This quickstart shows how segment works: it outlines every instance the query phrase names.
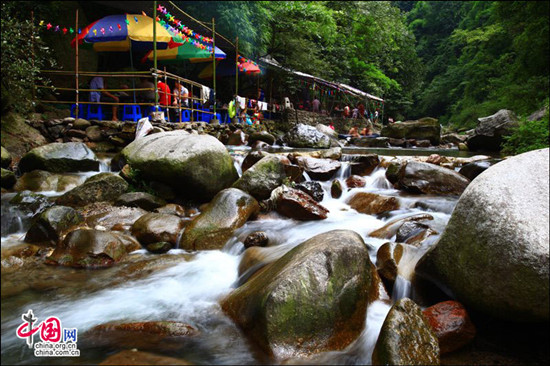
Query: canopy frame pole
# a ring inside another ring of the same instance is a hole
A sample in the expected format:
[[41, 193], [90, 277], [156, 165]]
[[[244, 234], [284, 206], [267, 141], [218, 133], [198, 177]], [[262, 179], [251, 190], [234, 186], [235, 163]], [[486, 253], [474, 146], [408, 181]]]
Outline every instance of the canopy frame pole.
[[[130, 62], [132, 71], [134, 71], [133, 61], [133, 57], [132, 53], [133, 53], [131, 40], [130, 39], [129, 45], [130, 53], [129, 51], [130, 57]], [[133, 97], [133, 102], [136, 103], [135, 81], [134, 77], [132, 77], [132, 81]]]
[[236, 97], [238, 94], [238, 35], [236, 38], [236, 49], [235, 66], [236, 70], [235, 79], [235, 91], [236, 89], [235, 93]]
[[212, 53], [213, 65], [213, 91], [214, 89], [213, 96], [213, 106], [214, 118], [215, 120], [216, 110], [216, 68], [215, 47], [215, 34], [216, 36], [215, 29], [215, 19], [213, 16], [212, 21], [212, 29], [213, 35], [212, 39], [213, 49]]
[[34, 26], [35, 28], [34, 21], [34, 11], [31, 11], [31, 25], [32, 23], [31, 32], [31, 56], [32, 76], [32, 84], [33, 86], [31, 90], [32, 94], [32, 101], [34, 104], [35, 98], [35, 94], [36, 92], [34, 84], [35, 84], [34, 79], [35, 81], [34, 75], [35, 63], [34, 42], [34, 37], [35, 39], [34, 32]]
[[155, 99], [155, 105], [154, 107], [155, 111], [158, 111], [158, 81], [157, 72], [158, 74], [157, 65], [157, 42], [156, 38], [157, 8], [157, 1], [154, 1], [153, 14], [153, 47], [154, 69], [154, 77]]
[[[77, 120], [79, 117], [79, 51], [78, 28], [78, 7], [76, 10], [76, 16], [75, 25], [76, 33], [75, 60], [75, 76], [76, 92], [75, 90], [76, 96], [76, 101], [75, 116]], [[34, 56], [34, 51], [33, 54]]]

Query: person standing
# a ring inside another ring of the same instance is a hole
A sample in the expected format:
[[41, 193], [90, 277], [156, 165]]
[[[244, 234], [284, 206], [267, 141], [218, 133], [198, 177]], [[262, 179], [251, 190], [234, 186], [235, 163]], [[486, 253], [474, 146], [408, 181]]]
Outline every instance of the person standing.
[[344, 118], [349, 118], [350, 116], [350, 109], [349, 105], [347, 105], [344, 107], [344, 111], [343, 114]]
[[312, 111], [316, 113], [320, 113], [320, 104], [321, 104], [318, 98], [316, 96], [315, 98], [312, 102]]
[[[105, 90], [105, 85], [104, 80], [102, 76], [95, 76], [90, 82], [90, 89], [92, 90], [90, 93], [90, 97], [89, 101], [93, 103], [109, 102], [113, 102], [118, 103], [119, 99], [118, 97]], [[112, 109], [112, 121], [118, 121], [117, 113], [118, 111], [118, 106], [113, 104]], [[102, 96], [105, 96], [112, 99], [107, 100]]]

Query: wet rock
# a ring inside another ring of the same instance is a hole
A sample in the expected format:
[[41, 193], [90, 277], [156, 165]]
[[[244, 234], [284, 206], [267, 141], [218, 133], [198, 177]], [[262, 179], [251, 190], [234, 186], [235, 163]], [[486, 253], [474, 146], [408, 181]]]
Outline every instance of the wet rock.
[[402, 224], [397, 231], [396, 236], [396, 242], [406, 242], [410, 238], [414, 237], [431, 228], [427, 225], [419, 222], [413, 221], [409, 221]]
[[255, 198], [261, 200], [269, 198], [272, 191], [281, 185], [286, 177], [285, 169], [281, 159], [275, 156], [271, 155], [263, 158], [243, 173], [241, 177], [232, 185], [233, 188], [237, 188], [243, 191], [247, 192]]
[[85, 144], [81, 143], [67, 142], [69, 143], [52, 143], [35, 148], [25, 154], [19, 163], [19, 168], [22, 173], [28, 172], [37, 169], [58, 173], [67, 172], [90, 171], [99, 171], [99, 161], [93, 152]]
[[413, 161], [396, 161], [391, 163], [386, 172], [386, 178], [398, 188], [414, 193], [434, 194], [445, 195], [460, 195], [469, 183], [468, 179], [452, 170], [426, 163]]
[[148, 212], [140, 208], [120, 207], [112, 206], [106, 202], [96, 203], [88, 205], [79, 210], [85, 215], [86, 223], [89, 227], [101, 226], [113, 231], [115, 227], [120, 231], [121, 230], [129, 231], [131, 227], [139, 218]]
[[287, 187], [277, 200], [276, 207], [277, 212], [285, 216], [298, 220], [321, 220], [326, 218], [329, 211], [323, 206], [318, 203], [307, 194], [299, 190]]
[[378, 249], [377, 254], [377, 260], [376, 264], [378, 269], [378, 272], [382, 278], [390, 281], [393, 283], [397, 277], [398, 271], [398, 265], [403, 255], [403, 246], [398, 243], [391, 243], [389, 242], [384, 244]]
[[270, 156], [271, 154], [261, 151], [250, 151], [246, 156], [243, 161], [241, 167], [243, 173], [246, 171], [256, 163], [266, 156]]
[[442, 157], [440, 155], [436, 154], [431, 154], [426, 161], [426, 163], [428, 163], [436, 165], [440, 165], [442, 161]]
[[60, 240], [67, 231], [83, 222], [84, 218], [79, 212], [70, 207], [60, 206], [55, 206], [47, 209], [40, 214], [33, 220], [34, 222], [27, 232], [24, 241], [31, 243], [46, 243], [54, 245]]
[[252, 233], [247, 236], [244, 242], [244, 247], [247, 248], [254, 246], [258, 246], [263, 247], [267, 246], [269, 242], [269, 239], [266, 233], [262, 231], [257, 231]]
[[464, 143], [459, 143], [458, 145], [459, 151], [469, 151], [468, 145]]
[[162, 254], [167, 252], [171, 249], [173, 248], [173, 244], [166, 242], [159, 242], [155, 243], [147, 244], [145, 247], [148, 251], [154, 254]]
[[295, 188], [304, 192], [310, 195], [315, 201], [320, 202], [323, 200], [324, 195], [324, 191], [321, 186], [322, 185], [318, 182], [312, 181], [308, 181], [296, 185]]
[[304, 169], [307, 173], [312, 179], [317, 180], [325, 181], [331, 179], [334, 175], [341, 167], [341, 162], [329, 159], [318, 159], [309, 157], [299, 156], [295, 158], [297, 165]]
[[357, 188], [364, 187], [366, 184], [366, 180], [360, 176], [356, 175], [352, 175], [346, 179], [346, 184], [348, 188]]
[[292, 357], [306, 357], [312, 353], [343, 349], [356, 339], [364, 327], [366, 309], [376, 274], [372, 267], [365, 244], [359, 235], [351, 231], [335, 230], [314, 237], [296, 247], [229, 294], [221, 303], [222, 308], [243, 330], [246, 335], [266, 352], [278, 359]]
[[32, 216], [42, 211], [48, 207], [52, 206], [53, 204], [48, 198], [41, 194], [35, 193], [28, 191], [24, 191], [19, 193], [15, 196], [9, 201], [10, 204], [17, 207], [21, 212], [26, 214]]
[[106, 139], [103, 135], [101, 128], [98, 126], [91, 126], [86, 129], [86, 136], [90, 141], [95, 142], [100, 142]]
[[355, 175], [364, 176], [370, 175], [374, 170], [380, 163], [380, 160], [377, 154], [367, 154], [365, 155], [353, 155], [351, 162], [351, 174]]
[[17, 180], [15, 175], [12, 171], [2, 168], [1, 169], [1, 179], [0, 183], [2, 188], [10, 189], [15, 185]]
[[350, 144], [360, 147], [379, 147], [383, 148], [390, 147], [389, 140], [389, 138], [385, 137], [379, 137], [375, 138], [369, 137], [361, 137], [357, 138], [353, 138], [350, 140]]
[[152, 211], [167, 204], [166, 201], [160, 198], [144, 192], [128, 192], [130, 193], [125, 193], [118, 197], [115, 201], [115, 206], [138, 207], [145, 209], [143, 210]]
[[399, 209], [399, 201], [396, 197], [392, 197], [371, 193], [363, 192], [359, 192], [352, 196], [347, 203], [354, 209], [361, 213], [372, 215], [375, 215], [383, 212], [396, 210]]
[[174, 247], [176, 247], [178, 238], [185, 225], [187, 223], [177, 216], [157, 213], [147, 213], [138, 219], [133, 225], [131, 229], [132, 235], [136, 237], [139, 242], [145, 247], [149, 244], [160, 242], [169, 242]]
[[492, 165], [491, 162], [487, 161], [479, 161], [475, 162], [469, 163], [465, 165], [459, 170], [459, 174], [461, 174], [472, 181], [475, 178], [480, 174], [486, 170]]
[[389, 138], [389, 144], [394, 147], [406, 147], [406, 141], [405, 139], [401, 139]]
[[65, 134], [65, 136], [71, 137], [75, 137], [83, 140], [83, 139], [87, 137], [86, 134], [86, 132], [81, 130], [75, 129], [69, 129]]
[[64, 240], [57, 245], [53, 253], [47, 259], [46, 263], [81, 268], [92, 268], [109, 267], [120, 261], [128, 252], [126, 247], [123, 242], [115, 233], [96, 230], [77, 229], [67, 234]]
[[371, 232], [369, 236], [375, 237], [383, 239], [388, 239], [392, 238], [396, 234], [398, 230], [405, 222], [412, 221], [433, 220], [433, 216], [426, 214], [414, 214], [404, 218], [398, 218], [390, 221], [382, 227]]
[[53, 173], [42, 170], [33, 170], [22, 175], [17, 182], [14, 189], [18, 191], [28, 190], [37, 192], [46, 191], [52, 191], [61, 192], [77, 187], [81, 182], [81, 178], [77, 176], [69, 174], [61, 174]]
[[215, 138], [209, 135], [190, 135], [181, 130], [146, 136], [134, 141], [122, 150], [122, 154], [133, 169], [137, 169], [145, 180], [157, 181], [168, 185], [175, 189], [178, 194], [191, 199], [202, 201], [208, 201], [221, 190], [228, 187], [239, 178], [226, 147]]
[[342, 155], [342, 151], [341, 147], [334, 147], [334, 148], [318, 150], [314, 151], [298, 152], [293, 152], [288, 154], [288, 156], [291, 161], [295, 161], [297, 157], [301, 156], [303, 157], [307, 157], [321, 159], [326, 159], [339, 160]]
[[267, 132], [263, 131], [259, 131], [261, 132], [257, 132], [251, 133], [248, 139], [248, 143], [251, 147], [256, 141], [261, 141], [269, 145], [273, 145], [275, 142], [275, 137], [271, 134]]
[[462, 194], [437, 245], [427, 252], [417, 265], [416, 272], [453, 293], [456, 299], [470, 308], [513, 322], [532, 321], [540, 322], [549, 320], [549, 228], [549, 149], [542, 149], [529, 152], [507, 159], [491, 167], [475, 179]]
[[110, 356], [98, 365], [170, 365], [190, 365], [192, 364], [182, 359], [158, 355], [146, 352], [130, 350], [125, 350]]
[[75, 120], [72, 127], [78, 130], [85, 130], [92, 125], [91, 124], [89, 121], [79, 118]]
[[467, 135], [460, 135], [455, 133], [452, 133], [448, 134], [442, 135], [441, 139], [441, 143], [444, 144], [450, 144], [457, 145], [466, 141], [468, 137]]
[[252, 149], [261, 150], [266, 150], [270, 148], [270, 145], [262, 141], [256, 141], [251, 145]]
[[7, 168], [11, 165], [12, 159], [12, 157], [8, 150], [6, 149], [2, 146], [1, 149], [0, 160], [1, 158], [1, 168]]
[[298, 148], [329, 148], [331, 144], [329, 137], [324, 134], [316, 129], [314, 127], [302, 124], [297, 124], [282, 138], [288, 146]]
[[268, 253], [264, 248], [258, 246], [254, 246], [248, 248], [243, 252], [241, 260], [238, 267], [238, 273], [239, 277], [246, 273], [247, 271], [251, 274], [256, 271], [263, 267], [268, 263], [271, 262], [270, 257]]
[[343, 192], [343, 189], [341, 183], [338, 179], [336, 179], [332, 181], [331, 186], [331, 197], [335, 199], [336, 199], [340, 198]]
[[446, 301], [434, 305], [424, 310], [423, 314], [438, 338], [441, 354], [449, 353], [459, 349], [471, 342], [474, 338], [476, 333], [476, 329], [471, 321], [465, 308], [459, 302], [453, 301]]
[[338, 135], [336, 131], [329, 127], [323, 124], [317, 124], [315, 127], [318, 131], [330, 137], [336, 138]]
[[245, 145], [246, 143], [246, 134], [242, 131], [239, 129], [229, 135], [227, 143], [227, 145], [238, 146]]
[[441, 127], [437, 119], [428, 117], [426, 117], [421, 119], [412, 121], [407, 121], [399, 123], [395, 123], [384, 126], [381, 131], [382, 136], [398, 139], [404, 138], [420, 140], [429, 140], [432, 145], [439, 145], [440, 141]]
[[394, 304], [390, 310], [383, 324], [375, 347], [373, 353], [372, 360], [374, 365], [438, 365], [440, 361], [440, 351], [437, 338], [427, 321], [423, 316], [420, 308], [411, 300], [407, 298], [403, 298]]
[[255, 216], [259, 211], [259, 206], [257, 200], [247, 193], [235, 188], [228, 188], [217, 194], [200, 215], [197, 216], [189, 223], [180, 239], [179, 248], [190, 250], [202, 250], [221, 249], [233, 234], [235, 230], [245, 224], [248, 219]]
[[495, 151], [500, 151], [501, 145], [504, 140], [504, 137], [511, 135], [514, 128], [519, 126], [518, 120], [515, 114], [509, 110], [502, 109], [493, 115], [486, 117], [478, 118], [479, 123], [475, 130], [475, 134], [467, 140], [468, 149], [472, 151], [482, 150]]
[[81, 185], [65, 193], [56, 200], [56, 203], [60, 205], [75, 206], [82, 206], [89, 203], [104, 201], [112, 201], [127, 191], [128, 187], [128, 183], [122, 178], [119, 175], [111, 173], [100, 173], [89, 178]]
[[161, 207], [154, 209], [154, 212], [165, 214], [175, 215], [181, 217], [186, 217], [188, 216], [186, 212], [185, 208], [180, 205], [170, 203], [172, 204], [167, 204]]
[[431, 144], [430, 140], [417, 140], [416, 142], [416, 146], [418, 147], [422, 147], [427, 148], [431, 146]]

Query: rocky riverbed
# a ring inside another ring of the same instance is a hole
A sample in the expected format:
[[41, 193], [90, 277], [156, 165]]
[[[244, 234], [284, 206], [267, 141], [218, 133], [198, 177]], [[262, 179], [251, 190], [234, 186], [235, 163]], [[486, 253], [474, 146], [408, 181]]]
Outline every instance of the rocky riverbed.
[[[51, 143], [28, 151], [17, 163], [2, 152], [2, 168], [20, 167], [8, 185], [2, 176], [2, 363], [44, 363], [47, 358], [35, 358], [24, 340], [15, 336], [23, 314], [31, 308], [40, 321], [56, 315], [66, 328], [78, 328], [79, 363], [129, 363], [144, 360], [153, 363], [317, 363], [330, 364], [545, 363], [548, 359], [548, 148], [497, 161], [488, 156], [450, 157], [437, 154], [426, 156], [398, 156], [342, 150], [342, 141], [310, 126], [295, 128], [278, 137], [263, 131], [242, 131], [226, 126], [211, 128], [219, 137], [174, 126], [120, 146], [120, 152], [97, 156], [89, 140]], [[272, 149], [279, 139], [288, 146], [306, 144], [314, 149]], [[75, 363], [71, 358], [55, 358], [55, 363]]]

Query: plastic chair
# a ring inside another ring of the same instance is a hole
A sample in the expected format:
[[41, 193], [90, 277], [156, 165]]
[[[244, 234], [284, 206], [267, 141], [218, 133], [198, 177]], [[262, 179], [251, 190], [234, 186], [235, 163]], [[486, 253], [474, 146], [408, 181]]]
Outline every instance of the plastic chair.
[[[95, 119], [100, 120], [104, 120], [105, 115], [103, 114], [102, 110], [102, 106], [98, 104], [88, 104], [87, 117], [88, 120]], [[94, 108], [95, 106], [95, 110], [94, 112]]]
[[211, 121], [215, 119], [217, 119], [218, 123], [218, 124], [222, 124], [222, 118], [220, 113], [216, 113], [215, 115], [209, 115], [213, 117], [209, 120]]
[[129, 120], [133, 121], [137, 121], [142, 118], [141, 110], [139, 105], [124, 105], [123, 108], [123, 113], [122, 120], [125, 121]]
[[[79, 107], [78, 119], [79, 118], [85, 118], [85, 113], [84, 109], [85, 109], [84, 105], [80, 104]], [[76, 117], [74, 112], [76, 108], [76, 104], [72, 104], [71, 107], [70, 112], [71, 117], [76, 118], [74, 119], [78, 118]]]
[[181, 121], [184, 122], [189, 122], [191, 119], [191, 115], [190, 110], [183, 110], [182, 108], [181, 112], [182, 114]]
[[[202, 121], [205, 122], [209, 123], [212, 118], [212, 115], [209, 113], [202, 113]], [[202, 111], [205, 112], [209, 112], [211, 111], [207, 108], [202, 108]]]

